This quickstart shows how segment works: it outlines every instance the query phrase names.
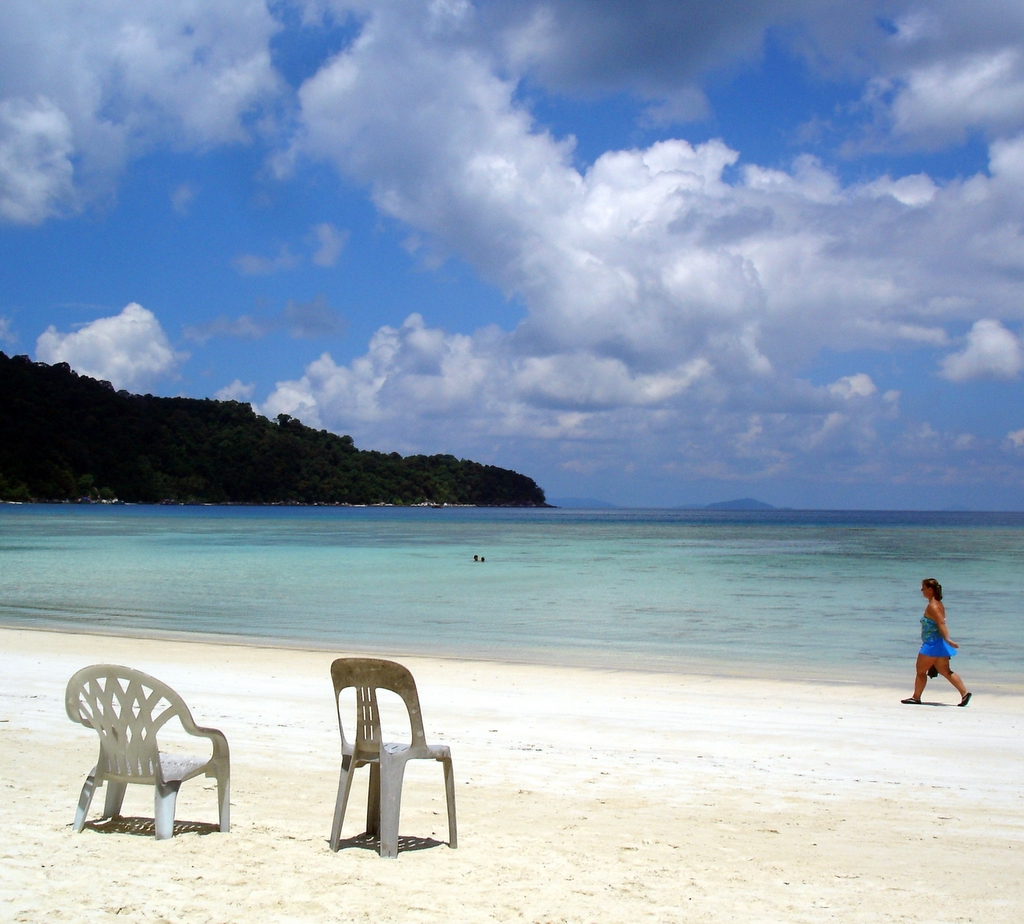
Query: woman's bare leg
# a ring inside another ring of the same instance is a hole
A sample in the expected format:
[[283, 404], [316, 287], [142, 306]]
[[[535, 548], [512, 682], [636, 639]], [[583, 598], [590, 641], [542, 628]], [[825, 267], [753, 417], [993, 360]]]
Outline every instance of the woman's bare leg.
[[[937, 664], [937, 659], [931, 658], [919, 653], [916, 663], [916, 672], [913, 698], [920, 700], [928, 680], [927, 671], [933, 664]], [[947, 661], [947, 671], [948, 669], [948, 658]]]
[[940, 658], [935, 661], [936, 667], [939, 673], [943, 676], [955, 687], [962, 697], [966, 695], [967, 690], [960, 677], [956, 673], [951, 670], [949, 658]]

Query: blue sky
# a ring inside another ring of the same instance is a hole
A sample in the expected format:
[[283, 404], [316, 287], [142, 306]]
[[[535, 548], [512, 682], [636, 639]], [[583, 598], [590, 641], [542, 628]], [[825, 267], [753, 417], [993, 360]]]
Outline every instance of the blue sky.
[[553, 496], [591, 496], [626, 505], [697, 504], [747, 495], [785, 506], [1023, 509], [1024, 503], [1024, 9], [1016, 2], [724, 0], [720, 3], [432, 0], [164, 2], [11, 1], [0, 8], [0, 349], [74, 367], [134, 391], [234, 398], [354, 437], [361, 448], [455, 454], [528, 472]]

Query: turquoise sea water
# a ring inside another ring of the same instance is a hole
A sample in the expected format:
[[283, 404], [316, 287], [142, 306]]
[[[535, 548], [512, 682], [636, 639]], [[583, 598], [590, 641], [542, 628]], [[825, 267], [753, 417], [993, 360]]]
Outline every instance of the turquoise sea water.
[[920, 579], [934, 575], [944, 585], [950, 630], [962, 651], [953, 663], [966, 677], [1011, 684], [1024, 683], [1024, 625], [1019, 604], [1024, 576], [1024, 514], [769, 511], [533, 510], [356, 508], [0, 506], [0, 622], [6, 625], [141, 634], [184, 632], [264, 639], [335, 648], [698, 671], [877, 679], [907, 676], [919, 643]]

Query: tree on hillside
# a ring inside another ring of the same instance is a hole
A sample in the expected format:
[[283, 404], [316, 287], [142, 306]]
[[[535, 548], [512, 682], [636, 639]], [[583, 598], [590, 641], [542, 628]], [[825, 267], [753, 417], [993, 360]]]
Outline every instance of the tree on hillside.
[[66, 363], [50, 365], [0, 353], [0, 500], [117, 499], [134, 502], [293, 503], [401, 504], [442, 503], [494, 506], [544, 506], [544, 492], [527, 475], [446, 455], [425, 456], [357, 450], [351, 438], [311, 428], [285, 414], [269, 421], [243, 402], [134, 395], [72, 371]]

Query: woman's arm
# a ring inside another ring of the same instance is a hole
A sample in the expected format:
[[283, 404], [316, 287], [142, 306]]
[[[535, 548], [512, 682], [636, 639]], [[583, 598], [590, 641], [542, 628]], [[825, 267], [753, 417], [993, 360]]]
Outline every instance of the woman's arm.
[[936, 625], [942, 637], [949, 645], [955, 649], [959, 647], [949, 636], [945, 618], [945, 610], [943, 604], [937, 600], [932, 600], [927, 607], [928, 616]]

